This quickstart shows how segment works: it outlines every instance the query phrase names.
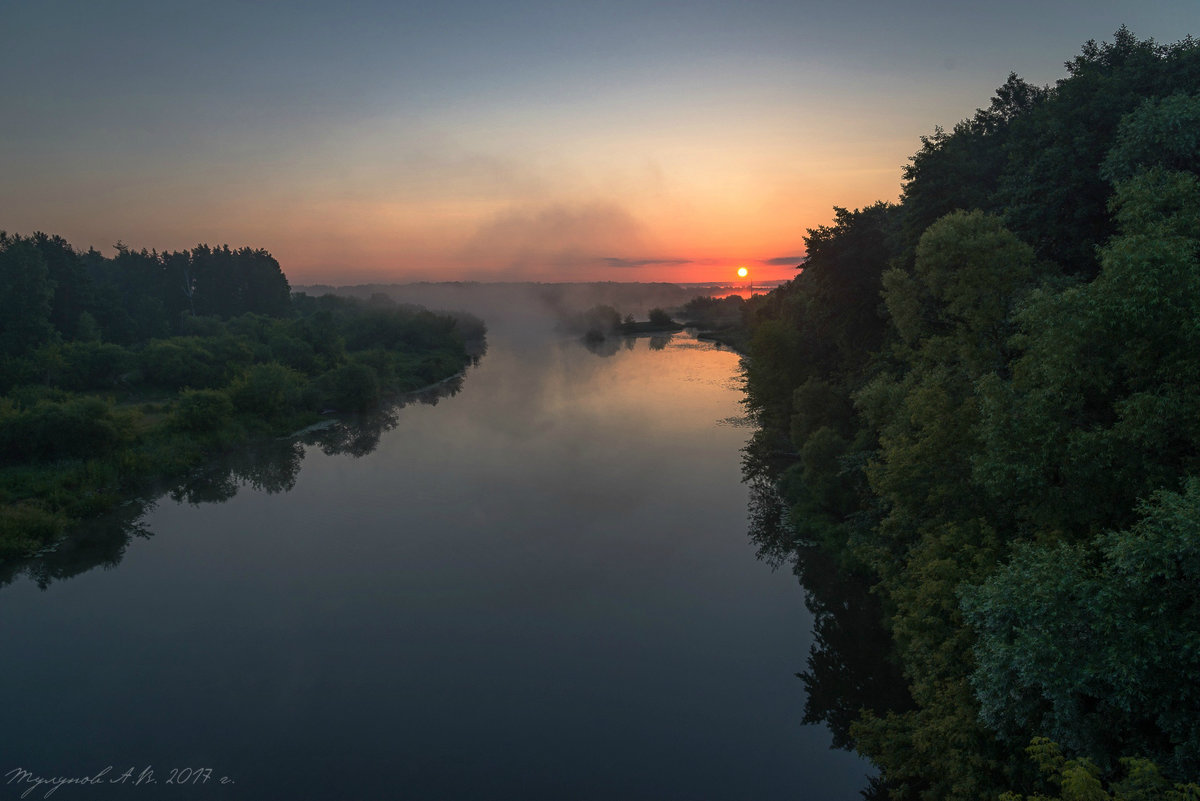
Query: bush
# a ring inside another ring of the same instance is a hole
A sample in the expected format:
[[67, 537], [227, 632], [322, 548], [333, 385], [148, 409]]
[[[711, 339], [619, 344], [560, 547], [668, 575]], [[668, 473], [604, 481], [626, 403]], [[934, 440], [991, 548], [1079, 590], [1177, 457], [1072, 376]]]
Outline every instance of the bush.
[[196, 316], [185, 312], [180, 321], [180, 333], [185, 336], [216, 337], [225, 334], [226, 328], [222, 321], [217, 317], [211, 316]]
[[11, 403], [0, 409], [0, 452], [11, 462], [89, 457], [103, 454], [114, 449], [131, 437], [130, 421], [126, 418], [115, 416], [109, 404], [97, 398], [78, 398], [66, 402], [40, 401], [28, 409], [17, 411]]
[[204, 347], [200, 339], [192, 337], [178, 337], [167, 340], [154, 340], [141, 352], [140, 363], [146, 382], [167, 389], [179, 389], [186, 386], [201, 388], [219, 386], [222, 382], [223, 366], [209, 350]]
[[366, 364], [350, 363], [326, 374], [331, 391], [328, 397], [333, 408], [344, 411], [363, 412], [378, 404], [381, 396], [381, 388], [379, 378], [375, 370]]
[[292, 368], [306, 373], [312, 371], [316, 364], [316, 353], [310, 344], [302, 340], [282, 334], [276, 334], [271, 337], [269, 343], [272, 359]]
[[59, 513], [52, 513], [36, 507], [23, 504], [0, 507], [0, 559], [28, 555], [60, 535], [66, 530], [67, 518]]
[[39, 351], [39, 360], [47, 366], [47, 382], [69, 390], [78, 391], [110, 389], [120, 383], [122, 375], [132, 369], [135, 362], [133, 354], [116, 344], [93, 342], [70, 342]]
[[234, 405], [228, 394], [219, 390], [185, 390], [181, 395], [172, 422], [173, 427], [180, 431], [199, 432], [209, 432], [222, 428], [234, 415]]
[[279, 364], [269, 363], [255, 365], [231, 385], [229, 393], [235, 408], [239, 411], [271, 420], [291, 414], [300, 408], [302, 396], [302, 380], [298, 373]]

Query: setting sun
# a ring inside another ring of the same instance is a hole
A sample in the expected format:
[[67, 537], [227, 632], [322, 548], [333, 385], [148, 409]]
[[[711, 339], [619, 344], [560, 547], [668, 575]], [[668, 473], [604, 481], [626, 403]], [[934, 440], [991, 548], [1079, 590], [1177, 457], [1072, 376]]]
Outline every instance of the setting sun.
[[745, 267], [739, 267], [737, 271], [737, 275], [742, 278], [747, 277], [748, 273], [748, 269]]

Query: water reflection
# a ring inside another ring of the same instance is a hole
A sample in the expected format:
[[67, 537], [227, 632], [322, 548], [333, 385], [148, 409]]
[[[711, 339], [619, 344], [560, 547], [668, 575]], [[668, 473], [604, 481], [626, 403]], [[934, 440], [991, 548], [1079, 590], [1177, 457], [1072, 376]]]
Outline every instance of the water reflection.
[[51, 550], [27, 560], [10, 561], [0, 566], [0, 588], [25, 575], [43, 590], [56, 581], [62, 581], [98, 567], [115, 568], [121, 561], [134, 538], [148, 538], [154, 535], [142, 522], [161, 496], [192, 505], [228, 502], [245, 488], [269, 494], [288, 493], [294, 488], [307, 448], [316, 448], [326, 455], [367, 456], [378, 447], [382, 435], [396, 427], [398, 411], [413, 404], [436, 406], [440, 400], [460, 393], [465, 376], [459, 375], [431, 387], [396, 397], [388, 404], [368, 414], [330, 420], [318, 427], [291, 437], [254, 443], [212, 460], [173, 485], [161, 489], [154, 497], [130, 499], [116, 511], [87, 522]]
[[[806, 695], [803, 723], [825, 725], [832, 735], [834, 747], [852, 751], [856, 748], [850, 726], [865, 709], [881, 717], [890, 711], [901, 712], [914, 707], [903, 674], [893, 660], [891, 638], [882, 625], [883, 609], [864, 578], [844, 569], [822, 549], [798, 538], [776, 489], [776, 477], [787, 460], [773, 455], [761, 436], [754, 437], [743, 452], [744, 479], [749, 487], [748, 520], [750, 535], [760, 559], [776, 567], [789, 563], [804, 590], [805, 604], [813, 616], [813, 638], [806, 669], [796, 674], [804, 684]], [[874, 778], [862, 794], [869, 799], [887, 799], [887, 787]]]
[[271, 494], [290, 491], [293, 487], [304, 455], [304, 446], [298, 441], [283, 440], [256, 444], [196, 471], [166, 493], [172, 500], [197, 505], [204, 503], [222, 503], [235, 497], [240, 488], [248, 487]]
[[883, 610], [863, 578], [843, 570], [818, 548], [807, 546], [797, 549], [794, 564], [795, 572], [806, 592], [806, 604], [814, 616], [814, 643], [808, 659], [808, 668], [797, 675], [803, 680], [807, 693], [804, 723], [825, 723], [832, 733], [835, 747], [851, 750], [855, 747], [849, 728], [864, 708], [880, 716], [890, 711], [900, 712], [913, 707], [903, 675], [892, 658], [891, 639], [882, 625]]
[[595, 337], [582, 337], [578, 340], [586, 349], [594, 355], [607, 358], [613, 356], [622, 351], [632, 351], [636, 349], [638, 341], [646, 341], [650, 351], [662, 351], [672, 344], [673, 338], [672, 334], [639, 335], [614, 335]]
[[623, 344], [627, 347], [631, 349], [631, 344], [627, 341], [623, 343], [622, 338], [614, 336], [604, 336], [600, 337], [585, 337], [580, 339], [580, 341], [588, 351], [597, 356], [604, 357], [609, 357], [613, 356], [619, 352]]
[[0, 566], [0, 588], [25, 575], [44, 591], [53, 581], [62, 581], [98, 567], [114, 568], [121, 562], [131, 541], [136, 537], [147, 538], [152, 534], [141, 525], [140, 520], [152, 506], [151, 502], [140, 500], [127, 503], [114, 513], [85, 524], [68, 539], [62, 542], [53, 550], [28, 560], [7, 562]]
[[[0, 694], [0, 750], [10, 762], [57, 774], [96, 771], [108, 764], [211, 766], [238, 784], [170, 793], [187, 799], [411, 798], [635, 801], [671, 798], [841, 800], [855, 797], [870, 767], [848, 752], [829, 752], [830, 736], [823, 727], [804, 726], [804, 696], [793, 674], [804, 665], [810, 616], [790, 576], [770, 573], [745, 544], [747, 494], [736, 455], [750, 433], [740, 425], [735, 356], [679, 334], [660, 352], [633, 339], [599, 359], [574, 340], [509, 328], [455, 399], [275, 443], [191, 477], [143, 517], [130, 507], [109, 540], [50, 555], [37, 570], [49, 581], [101, 564], [117, 565], [43, 592], [17, 581], [0, 598], [0, 632], [17, 647]], [[91, 801], [127, 801], [129, 791], [88, 787]], [[231, 494], [228, 502], [188, 504]]]

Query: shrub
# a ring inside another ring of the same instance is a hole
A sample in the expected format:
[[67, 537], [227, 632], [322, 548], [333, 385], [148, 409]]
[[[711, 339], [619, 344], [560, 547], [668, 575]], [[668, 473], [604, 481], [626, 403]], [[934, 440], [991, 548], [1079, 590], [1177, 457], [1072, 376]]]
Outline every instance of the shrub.
[[147, 382], [167, 389], [177, 389], [187, 386], [198, 388], [220, 386], [224, 369], [222, 364], [202, 343], [200, 339], [192, 337], [177, 337], [167, 340], [152, 341], [141, 354], [140, 363]]
[[271, 337], [269, 344], [272, 359], [294, 369], [307, 373], [313, 370], [316, 364], [316, 353], [310, 344], [302, 340], [282, 334], [276, 334]]
[[226, 392], [218, 390], [185, 390], [181, 395], [172, 422], [173, 427], [180, 431], [207, 432], [222, 428], [234, 414], [234, 404]]
[[234, 406], [238, 411], [269, 419], [276, 419], [296, 411], [301, 406], [302, 382], [300, 375], [292, 370], [276, 363], [253, 365], [231, 385], [229, 394]]
[[24, 503], [0, 507], [0, 559], [27, 555], [54, 539], [65, 531], [67, 524], [67, 518], [59, 513], [53, 513]]
[[96, 398], [78, 398], [66, 402], [40, 401], [25, 410], [17, 411], [10, 403], [0, 410], [0, 451], [9, 461], [46, 460], [87, 457], [107, 453], [132, 437], [129, 418], [116, 416], [108, 403]]
[[38, 356], [47, 366], [47, 381], [68, 390], [79, 391], [110, 389], [120, 383], [122, 375], [131, 369], [135, 362], [133, 355], [125, 349], [115, 344], [91, 341], [87, 342], [71, 342], [52, 347], [55, 353], [48, 353], [46, 348]]
[[326, 374], [329, 379], [332, 390], [330, 397], [331, 405], [340, 410], [362, 412], [378, 404], [381, 394], [380, 382], [376, 371], [366, 364], [350, 363]]

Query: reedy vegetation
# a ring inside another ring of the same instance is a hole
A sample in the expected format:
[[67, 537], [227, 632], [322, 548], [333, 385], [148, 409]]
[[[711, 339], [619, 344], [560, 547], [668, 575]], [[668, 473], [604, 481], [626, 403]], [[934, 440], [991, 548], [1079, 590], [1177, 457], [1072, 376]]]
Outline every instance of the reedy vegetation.
[[982, 799], [1009, 792], [1096, 798], [1138, 798], [1152, 759], [1159, 793], [1200, 777], [1200, 396], [1200, 45], [1190, 38], [1164, 47], [1120, 29], [1110, 44], [1089, 42], [1054, 88], [1033, 87], [1012, 74], [988, 106], [953, 128], [925, 138], [905, 171], [902, 202], [836, 212], [834, 224], [808, 231], [808, 259], [795, 280], [748, 305], [747, 403], [761, 425], [746, 460], [751, 474], [768, 469], [768, 454], [790, 453], [792, 462], [775, 477], [787, 503], [796, 560], [813, 544], [875, 586], [913, 702], [912, 708], [864, 708], [849, 731], [855, 746], [879, 765], [893, 798]]

